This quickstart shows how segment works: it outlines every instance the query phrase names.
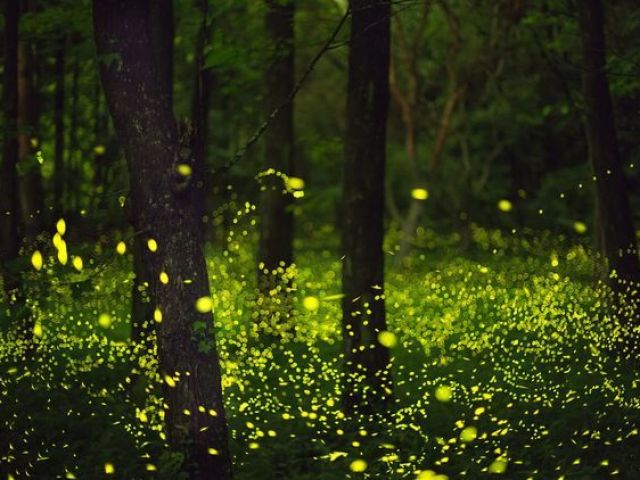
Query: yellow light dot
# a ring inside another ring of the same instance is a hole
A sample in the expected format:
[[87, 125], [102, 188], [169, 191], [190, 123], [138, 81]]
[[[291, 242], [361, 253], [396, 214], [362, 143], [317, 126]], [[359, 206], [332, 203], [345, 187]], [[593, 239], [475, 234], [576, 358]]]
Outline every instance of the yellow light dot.
[[192, 169], [190, 165], [183, 163], [176, 165], [176, 169], [177, 173], [183, 176], [187, 177], [191, 175], [192, 173]]
[[579, 234], [584, 234], [586, 233], [588, 229], [586, 224], [580, 221], [575, 221], [573, 227], [574, 225], [574, 230]]
[[165, 383], [170, 387], [175, 389], [176, 383], [172, 376], [166, 375], [165, 375], [164, 378]]
[[72, 263], [74, 268], [78, 271], [82, 271], [83, 267], [83, 261], [81, 257], [77, 256], [76, 255], [73, 259]]
[[159, 276], [160, 281], [161, 283], [166, 285], [169, 281], [169, 277], [167, 273], [165, 272], [161, 272]]
[[113, 464], [111, 463], [105, 463], [104, 465], [104, 469], [105, 473], [110, 475], [111, 474], [115, 473], [115, 468]]
[[351, 462], [350, 466], [350, 470], [354, 472], [359, 473], [364, 472], [367, 468], [368, 465], [366, 461], [362, 459], [358, 459]]
[[320, 303], [319, 299], [317, 297], [313, 296], [308, 296], [303, 299], [303, 307], [308, 310], [311, 311], [315, 311], [319, 309]]
[[158, 308], [156, 308], [153, 315], [155, 322], [159, 323], [162, 322], [163, 318], [163, 316], [161, 310]]
[[62, 239], [61, 235], [57, 232], [53, 235], [52, 242], [53, 244], [56, 249], [59, 249], [60, 247], [60, 243], [62, 240]]
[[197, 311], [201, 313], [208, 313], [212, 311], [213, 309], [213, 302], [210, 296], [204, 296], [197, 299], [195, 304], [196, 308]]
[[421, 188], [415, 188], [411, 190], [411, 195], [413, 199], [423, 201], [428, 199], [429, 195], [429, 193], [427, 189]]
[[124, 255], [126, 251], [127, 248], [125, 242], [121, 241], [117, 244], [116, 248], [116, 252], [120, 255]]
[[146, 468], [147, 471], [157, 471], [157, 467], [153, 464], [146, 464], [145, 468]]
[[41, 253], [39, 250], [35, 250], [31, 257], [31, 262], [33, 267], [38, 271], [40, 271], [43, 265], [43, 258]]
[[58, 220], [56, 224], [56, 229], [58, 233], [62, 236], [66, 233], [66, 224], [65, 220], [61, 218], [61, 219]]
[[66, 243], [64, 240], [60, 240], [58, 248], [57, 258], [62, 265], [66, 265], [68, 261], [68, 254], [67, 250]]
[[100, 145], [95, 145], [93, 150], [96, 155], [104, 155], [104, 154], [106, 151], [106, 147], [103, 145], [102, 145], [98, 144]]
[[112, 320], [109, 314], [105, 313], [103, 313], [99, 315], [98, 322], [99, 326], [106, 329], [110, 327], [112, 323]]
[[43, 331], [41, 323], [38, 321], [35, 322], [33, 329], [33, 335], [38, 338], [41, 338], [43, 335]]
[[460, 440], [465, 443], [473, 441], [477, 436], [477, 428], [472, 426], [470, 426], [463, 429], [460, 435]]
[[288, 177], [287, 180], [287, 185], [289, 189], [294, 190], [301, 190], [305, 187], [305, 183], [303, 179], [298, 177]]
[[430, 470], [426, 470], [420, 472], [417, 477], [416, 480], [446, 480], [449, 478], [445, 475], [440, 475], [435, 472], [436, 471]]
[[436, 389], [435, 393], [435, 397], [438, 401], [443, 402], [448, 402], [451, 400], [452, 396], [452, 389], [448, 386], [438, 386]]
[[503, 212], [509, 212], [512, 210], [513, 206], [511, 202], [507, 199], [503, 199], [499, 201], [497, 205], [499, 210]]
[[398, 340], [396, 335], [392, 332], [388, 331], [383, 331], [378, 334], [378, 342], [382, 345], [387, 348], [393, 348], [398, 345]]
[[507, 467], [507, 463], [506, 459], [502, 458], [499, 458], [490, 464], [489, 468], [489, 472], [492, 473], [500, 474], [505, 473]]
[[219, 455], [219, 451], [217, 449], [213, 448], [208, 448], [207, 452], [211, 455]]
[[152, 252], [156, 252], [158, 247], [156, 240], [152, 238], [149, 238], [147, 242], [148, 249]]

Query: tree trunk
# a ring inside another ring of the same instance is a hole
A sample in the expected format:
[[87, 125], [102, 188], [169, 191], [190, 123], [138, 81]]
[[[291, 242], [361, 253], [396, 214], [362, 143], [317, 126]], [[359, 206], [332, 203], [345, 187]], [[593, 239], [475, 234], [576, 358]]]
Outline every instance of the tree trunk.
[[[150, 13], [149, 14], [151, 47], [154, 60], [158, 68], [158, 81], [162, 96], [166, 98], [171, 111], [171, 118], [173, 122], [173, 45], [174, 37], [173, 0], [158, 0], [149, 2]], [[152, 284], [151, 272], [143, 258], [147, 248], [147, 239], [139, 232], [135, 232], [133, 253], [134, 259], [134, 280], [132, 284], [132, 337], [136, 342], [143, 341], [149, 346], [150, 335], [155, 329], [155, 323], [153, 317], [154, 308], [151, 301], [152, 294], [149, 290]]]
[[174, 9], [173, 0], [153, 0], [149, 1], [150, 11], [150, 29], [151, 41], [154, 58], [158, 67], [159, 79], [163, 92], [169, 96], [169, 103], [173, 112], [173, 79], [174, 63], [173, 59], [174, 49]]
[[[94, 0], [94, 28], [99, 58], [105, 58], [100, 67], [105, 94], [115, 127], [126, 156], [130, 178], [130, 194], [133, 228], [141, 238], [157, 241], [157, 251], [145, 248], [142, 260], [151, 272], [150, 293], [154, 308], [161, 310], [163, 319], [158, 328], [158, 349], [161, 375], [165, 379], [166, 427], [171, 446], [186, 453], [186, 466], [192, 479], [231, 479], [231, 464], [227, 441], [227, 429], [222, 398], [220, 367], [215, 345], [213, 320], [210, 312], [201, 314], [195, 307], [197, 299], [210, 295], [196, 200], [193, 184], [200, 179], [176, 174], [177, 165], [183, 161], [179, 158], [177, 132], [168, 96], [157, 80], [159, 71], [154, 58], [150, 37], [149, 3], [142, 0]], [[157, 280], [161, 272], [168, 274], [168, 283]]]
[[344, 296], [342, 302], [347, 381], [344, 387], [344, 400], [347, 411], [365, 413], [380, 411], [388, 406], [391, 392], [391, 378], [389, 370], [389, 351], [378, 342], [378, 334], [386, 329], [384, 297], [384, 260], [383, 247], [384, 225], [384, 186], [386, 147], [386, 128], [389, 98], [389, 50], [390, 4], [389, 0], [350, 0], [352, 9], [347, 108], [346, 150], [343, 186], [344, 209], [342, 287]]
[[16, 261], [19, 255], [20, 241], [18, 228], [19, 224], [19, 213], [17, 163], [19, 158], [18, 139], [18, 35], [19, 7], [17, 1], [6, 1], [4, 5], [5, 24], [4, 29], [4, 72], [2, 96], [2, 105], [4, 117], [4, 127], [3, 154], [0, 175], [0, 245], [0, 265], [5, 296], [3, 304], [8, 305], [4, 312], [13, 320], [16, 314], [22, 307], [22, 296], [20, 292], [20, 276]]
[[[33, 56], [32, 45], [24, 39], [20, 39], [18, 50], [18, 127], [19, 159], [21, 173], [19, 177], [19, 202], [21, 209], [21, 220], [24, 235], [29, 243], [35, 240], [36, 236], [42, 231], [44, 224], [44, 193], [41, 174], [40, 165], [36, 158], [39, 142], [38, 133], [39, 100], [38, 93], [35, 87], [35, 67]], [[29, 2], [22, 0], [21, 5], [22, 11], [28, 12], [30, 7]]]
[[[277, 334], [279, 328], [290, 314], [290, 283], [285, 274], [293, 259], [293, 228], [292, 195], [286, 181], [287, 177], [294, 175], [294, 147], [293, 102], [289, 102], [281, 110], [265, 133], [265, 145], [259, 204], [259, 218], [260, 234], [257, 261], [258, 286], [262, 299], [260, 317], [260, 329]], [[265, 115], [269, 115], [284, 102], [293, 89], [295, 81], [294, 58], [294, 19], [295, 9], [294, 2], [290, 0], [281, 1], [267, 0], [267, 9], [265, 24], [270, 43], [273, 47], [273, 54], [265, 75]]]
[[[71, 79], [71, 95], [69, 134], [69, 145], [67, 151], [67, 162], [66, 166], [67, 170], [76, 183], [81, 181], [81, 167], [78, 156], [79, 144], [78, 140], [79, 98], [79, 72], [80, 66], [78, 61], [74, 59], [73, 63]], [[66, 203], [67, 207], [73, 214], [77, 214], [81, 209], [81, 190], [77, 184], [74, 188], [68, 188]]]
[[[192, 111], [193, 126], [192, 151], [198, 176], [203, 179], [203, 183], [197, 187], [202, 197], [200, 204], [204, 210], [200, 213], [204, 219], [208, 208], [207, 193], [212, 192], [211, 177], [208, 173], [207, 167], [209, 136], [209, 110], [211, 106], [211, 93], [214, 87], [214, 79], [213, 72], [205, 67], [205, 49], [211, 36], [211, 31], [208, 0], [197, 0], [196, 5], [202, 15], [201, 24], [196, 38], [195, 59], [195, 82], [193, 94]], [[203, 230], [203, 234], [208, 233]]]
[[55, 69], [54, 119], [55, 138], [54, 157], [54, 209], [56, 217], [61, 217], [64, 212], [64, 203], [65, 179], [66, 175], [64, 161], [65, 140], [64, 121], [65, 87], [65, 40], [63, 39], [56, 50]]
[[601, 0], [583, 0], [578, 3], [580, 24], [584, 59], [583, 80], [583, 92], [586, 109], [588, 142], [590, 159], [596, 178], [596, 205], [600, 227], [603, 251], [607, 259], [611, 285], [615, 292], [627, 291], [630, 282], [637, 282], [640, 278], [640, 272], [635, 235], [627, 193], [626, 182], [622, 168], [615, 128], [613, 110], [606, 71], [606, 55], [604, 31], [604, 12]]

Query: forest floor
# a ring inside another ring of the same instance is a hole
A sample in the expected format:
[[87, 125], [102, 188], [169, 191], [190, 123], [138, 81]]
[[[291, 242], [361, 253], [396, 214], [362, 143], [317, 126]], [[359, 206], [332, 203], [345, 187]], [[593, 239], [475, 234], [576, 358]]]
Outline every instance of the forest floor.
[[[390, 255], [386, 291], [389, 332], [386, 341], [392, 347], [395, 406], [389, 414], [373, 418], [347, 418], [341, 413], [340, 262], [334, 250], [305, 244], [298, 255], [294, 315], [295, 332], [287, 339], [270, 344], [256, 342], [251, 335], [255, 306], [254, 267], [250, 244], [236, 244], [230, 253], [208, 253], [224, 391], [237, 479], [381, 479], [482, 478], [498, 476], [515, 479], [640, 478], [640, 372], [637, 361], [617, 352], [614, 340], [620, 333], [603, 315], [604, 293], [594, 281], [593, 256], [584, 248], [549, 241], [510, 241], [496, 232], [477, 231], [472, 249], [464, 251], [430, 240], [399, 269]], [[80, 273], [45, 256], [45, 268], [28, 274], [29, 306], [37, 318], [38, 352], [25, 361], [17, 344], [4, 334], [0, 347], [0, 478], [180, 479], [180, 457], [163, 447], [159, 409], [162, 377], [156, 373], [154, 357], [134, 350], [128, 340], [131, 257], [115, 254], [115, 240], [75, 248], [85, 261]]]

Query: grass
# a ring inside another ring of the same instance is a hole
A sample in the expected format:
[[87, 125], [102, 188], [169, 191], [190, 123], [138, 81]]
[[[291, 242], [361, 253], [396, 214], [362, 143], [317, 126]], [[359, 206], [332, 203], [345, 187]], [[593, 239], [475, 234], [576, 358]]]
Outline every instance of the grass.
[[[446, 239], [422, 231], [421, 248], [400, 267], [389, 255], [386, 296], [392, 347], [395, 406], [387, 415], [371, 418], [346, 418], [341, 411], [340, 264], [334, 250], [312, 240], [300, 246], [296, 271], [295, 336], [281, 343], [259, 344], [251, 335], [255, 311], [254, 266], [249, 237], [241, 237], [226, 254], [211, 250], [208, 254], [220, 356], [236, 479], [348, 479], [513, 478], [637, 478], [640, 473], [639, 444], [640, 402], [637, 360], [617, 352], [613, 341], [620, 333], [606, 317], [604, 289], [592, 280], [595, 269], [590, 251], [549, 236], [519, 237], [475, 229], [472, 250], [461, 252], [454, 237]], [[69, 247], [71, 255], [82, 255], [86, 267], [79, 273], [46, 255], [44, 269], [28, 273], [29, 303], [42, 331], [38, 353], [26, 360], [7, 329], [0, 346], [0, 474], [6, 478], [180, 478], [180, 456], [168, 450], [162, 437], [160, 383], [152, 356], [142, 355], [128, 341], [128, 298], [131, 282], [129, 255], [115, 254], [116, 239], [103, 239], [95, 245]], [[97, 323], [100, 314], [109, 314], [109, 325]]]

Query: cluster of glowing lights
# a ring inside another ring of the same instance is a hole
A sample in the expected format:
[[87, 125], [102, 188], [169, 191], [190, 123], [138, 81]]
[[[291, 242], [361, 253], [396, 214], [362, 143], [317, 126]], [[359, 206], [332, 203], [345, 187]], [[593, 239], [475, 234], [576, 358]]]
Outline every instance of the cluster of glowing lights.
[[[379, 426], [384, 436], [369, 425], [354, 426], [340, 402], [343, 354], [338, 354], [341, 342], [339, 288], [339, 261], [301, 258], [300, 265], [313, 264], [314, 268], [298, 268], [292, 279], [295, 295], [292, 333], [283, 328], [281, 348], [254, 344], [249, 328], [255, 299], [250, 280], [253, 266], [251, 256], [223, 257], [210, 262], [214, 295], [195, 299], [195, 310], [206, 314], [216, 310], [216, 331], [222, 367], [227, 413], [231, 420], [239, 470], [250, 468], [253, 455], [271, 455], [279, 438], [321, 445], [313, 469], [334, 471], [336, 478], [390, 478], [445, 479], [484, 473], [508, 478], [516, 470], [529, 468], [536, 479], [557, 471], [557, 478], [597, 467], [604, 478], [623, 471], [609, 445], [629, 445], [637, 435], [636, 420], [640, 405], [632, 397], [639, 380], [634, 371], [627, 380], [616, 374], [624, 365], [624, 359], [611, 360], [615, 367], [599, 360], [616, 335], [597, 319], [595, 287], [566, 279], [575, 272], [589, 271], [589, 252], [577, 246], [566, 250], [557, 246], [521, 256], [510, 268], [493, 259], [476, 262], [460, 258], [410, 271], [391, 271], [383, 293], [388, 307], [388, 326], [371, 340], [388, 349], [392, 359], [397, 408]], [[99, 277], [86, 297], [76, 300], [67, 293], [52, 303], [35, 304], [34, 334], [46, 347], [69, 356], [64, 382], [47, 373], [47, 382], [60, 384], [89, 371], [98, 375], [121, 362], [134, 362], [136, 375], [145, 376], [143, 405], [136, 405], [131, 417], [116, 415], [110, 428], [121, 429], [134, 437], [141, 452], [140, 470], [154, 472], [160, 468], [159, 459], [148, 455], [144, 442], [151, 436], [163, 442], [163, 390], [176, 388], [189, 372], [162, 372], [153, 355], [141, 354], [129, 342], [111, 340], [124, 320], [118, 307], [132, 285], [119, 257], [127, 252], [125, 241], [108, 243], [114, 262], [112, 277]], [[564, 407], [582, 404], [589, 426], [568, 426], [562, 436], [550, 426], [549, 415], [562, 415]], [[34, 250], [30, 261], [38, 277], [73, 274], [72, 268], [54, 270], [55, 259]], [[78, 396], [126, 398], [134, 377], [128, 374], [113, 391], [78, 386]], [[96, 465], [108, 476], [121, 476], [125, 465], [113, 454]], [[563, 452], [547, 466], [532, 465], [529, 460], [549, 448]], [[509, 240], [489, 232], [475, 232], [489, 250]], [[21, 373], [12, 366], [0, 380], [1, 387], [10, 389]], [[215, 411], [205, 406], [180, 412], [184, 415], [215, 415]], [[86, 349], [86, 341], [101, 348], [78, 360], [72, 351]], [[155, 273], [161, 284], [176, 282], [169, 269]], [[65, 239], [67, 224], [56, 225], [57, 243]], [[154, 306], [152, 322], [163, 322], [162, 306]], [[62, 478], [85, 478], [69, 466]], [[614, 408], [621, 412], [616, 424], [605, 413]], [[39, 445], [32, 445], [33, 457], [47, 454]], [[9, 350], [0, 350], [1, 366], [10, 357]], [[157, 252], [159, 245], [148, 238], [148, 250]], [[593, 449], [580, 456], [582, 446], [594, 443]], [[206, 453], [219, 456], [220, 452], [213, 444]], [[75, 271], [85, 271], [73, 264], [78, 256], [68, 256]], [[584, 383], [582, 391], [568, 376]], [[30, 376], [37, 378], [44, 373], [34, 369]], [[421, 444], [421, 451], [411, 450], [411, 444]], [[406, 361], [418, 357], [419, 365]], [[575, 451], [568, 461], [562, 456]], [[524, 437], [529, 447], [520, 447]], [[52, 322], [69, 317], [68, 322]]]

